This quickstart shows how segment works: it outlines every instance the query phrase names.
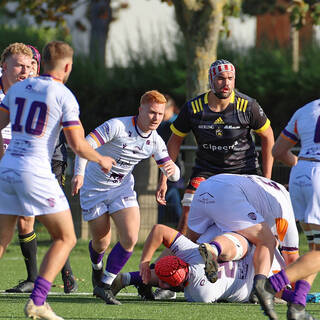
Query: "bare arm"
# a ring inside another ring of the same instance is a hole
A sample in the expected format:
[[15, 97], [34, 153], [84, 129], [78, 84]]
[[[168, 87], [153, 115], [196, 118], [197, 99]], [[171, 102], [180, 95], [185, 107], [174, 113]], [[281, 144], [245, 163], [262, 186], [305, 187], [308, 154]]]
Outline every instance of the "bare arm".
[[82, 125], [80, 128], [69, 130], [64, 130], [64, 132], [67, 142], [70, 147], [77, 155], [90, 161], [98, 163], [101, 167], [104, 172], [109, 172], [112, 166], [116, 163], [114, 159], [100, 155], [98, 152], [93, 149], [87, 141], [84, 136], [84, 131]]
[[163, 244], [167, 247], [169, 247], [171, 243], [179, 232], [165, 225], [157, 224], [152, 229], [144, 245], [144, 246], [140, 262], [140, 273], [144, 283], [148, 283], [150, 279], [150, 270], [149, 265], [152, 258], [156, 250]]
[[296, 165], [299, 158], [290, 151], [295, 144], [289, 140], [286, 139], [281, 136], [279, 136], [276, 141], [272, 149], [272, 154], [274, 157], [276, 159], [291, 167]]
[[272, 169], [274, 160], [271, 151], [274, 144], [274, 136], [273, 131], [271, 127], [269, 127], [269, 128], [262, 132], [258, 133], [261, 139], [262, 159], [262, 168], [264, 177], [266, 177], [270, 179], [272, 174]]

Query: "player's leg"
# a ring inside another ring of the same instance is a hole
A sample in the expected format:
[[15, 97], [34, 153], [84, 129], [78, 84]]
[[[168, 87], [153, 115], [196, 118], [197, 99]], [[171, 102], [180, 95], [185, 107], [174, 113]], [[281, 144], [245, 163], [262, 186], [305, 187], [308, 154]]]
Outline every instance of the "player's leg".
[[[61, 271], [62, 278], [64, 285], [64, 291], [65, 293], [69, 293], [77, 291], [78, 287], [76, 280], [73, 274], [71, 266], [69, 256], [66, 262]], [[51, 162], [51, 167], [54, 174], [59, 184], [64, 191], [65, 183], [65, 171], [67, 166], [67, 162], [66, 161], [58, 160], [54, 160], [54, 158]]]
[[1, 259], [3, 255], [13, 236], [15, 227], [17, 220], [17, 216], [11, 215], [1, 214], [0, 212], [0, 257]]
[[[95, 288], [94, 293], [95, 295], [100, 297], [108, 303], [113, 304], [121, 304], [113, 296], [111, 289], [112, 283], [118, 274], [131, 256], [135, 245], [138, 239], [138, 236], [140, 224], [140, 215], [139, 208], [137, 206], [122, 209], [113, 213], [111, 216], [116, 226], [119, 238], [119, 242], [115, 245], [108, 256], [105, 271], [101, 281], [103, 286], [99, 286]], [[102, 289], [105, 291], [103, 295]]]
[[106, 213], [92, 220], [88, 221], [89, 229], [93, 239], [89, 243], [89, 249], [90, 257], [92, 265], [92, 284], [94, 288], [99, 284], [103, 275], [103, 260], [104, 254], [108, 247], [110, 243], [111, 237], [110, 216]]
[[15, 293], [23, 293], [32, 292], [36, 278], [38, 273], [37, 266], [37, 243], [36, 234], [34, 230], [34, 224], [35, 218], [31, 216], [19, 216], [17, 222], [19, 242], [22, 254], [24, 258], [25, 263], [27, 272], [27, 279], [21, 282], [17, 285], [12, 288], [6, 290], [6, 292]]
[[49, 214], [38, 217], [39, 221], [46, 227], [53, 241], [49, 249], [44, 257], [40, 267], [39, 274], [35, 282], [34, 288], [25, 307], [25, 314], [29, 317], [38, 317], [46, 319], [62, 319], [54, 314], [54, 313], [46, 301], [47, 296], [51, 288], [52, 283], [57, 275], [61, 270], [65, 262], [76, 242], [76, 238], [71, 213], [69, 209], [58, 213]]

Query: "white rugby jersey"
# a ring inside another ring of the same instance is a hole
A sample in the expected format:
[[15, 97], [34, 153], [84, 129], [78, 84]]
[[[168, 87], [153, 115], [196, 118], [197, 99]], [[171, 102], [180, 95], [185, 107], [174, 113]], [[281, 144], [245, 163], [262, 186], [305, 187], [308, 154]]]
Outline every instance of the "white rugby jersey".
[[1, 167], [12, 168], [36, 173], [51, 172], [51, 160], [61, 128], [70, 129], [80, 126], [79, 115], [79, 106], [76, 99], [69, 89], [61, 82], [48, 75], [27, 79], [11, 86], [0, 106], [1, 109], [9, 112], [12, 131], [12, 139], [6, 152], [1, 161]]
[[[234, 261], [219, 263], [218, 280], [214, 283], [209, 282], [205, 274], [203, 260], [198, 250], [198, 244], [194, 243], [184, 236], [179, 233], [169, 248], [177, 256], [189, 264], [189, 273], [186, 285], [184, 289], [184, 294], [187, 301], [192, 302], [204, 302], [206, 303], [222, 301], [233, 302], [247, 302], [249, 298], [253, 285], [254, 271], [253, 261], [254, 247], [249, 247], [247, 255], [242, 259], [238, 261]], [[280, 271], [281, 268], [276, 258], [271, 269], [273, 271]]]
[[265, 221], [270, 227], [274, 235], [278, 237], [283, 250], [288, 253], [298, 253], [299, 238], [289, 194], [285, 187], [269, 179], [255, 175], [219, 174], [209, 178], [201, 183], [196, 192], [192, 202], [188, 219], [188, 225], [190, 229], [200, 234], [205, 233], [208, 228], [214, 224], [223, 232], [242, 230]]
[[[1, 132], [3, 139], [4, 147], [6, 150], [8, 146], [11, 139], [11, 124], [9, 123], [6, 127], [1, 130]], [[5, 95], [2, 82], [2, 80], [0, 77], [0, 104], [3, 99], [4, 99]]]
[[304, 157], [313, 158], [320, 160], [320, 98], [307, 104], [301, 108], [296, 111], [281, 134], [282, 137], [286, 139], [291, 141], [293, 143], [297, 143], [300, 139], [301, 143], [301, 147], [299, 155]]
[[113, 165], [111, 171], [106, 175], [97, 163], [91, 162], [79, 157], [76, 157], [74, 174], [85, 175], [84, 184], [84, 189], [102, 191], [119, 186], [129, 180], [134, 166], [142, 160], [153, 156], [160, 168], [164, 163], [170, 160], [166, 146], [163, 140], [155, 130], [148, 134], [143, 133], [137, 126], [136, 117], [129, 116], [127, 117], [114, 118], [105, 122], [90, 133], [86, 138], [90, 145], [98, 151], [102, 156], [110, 156], [116, 161], [116, 165]]

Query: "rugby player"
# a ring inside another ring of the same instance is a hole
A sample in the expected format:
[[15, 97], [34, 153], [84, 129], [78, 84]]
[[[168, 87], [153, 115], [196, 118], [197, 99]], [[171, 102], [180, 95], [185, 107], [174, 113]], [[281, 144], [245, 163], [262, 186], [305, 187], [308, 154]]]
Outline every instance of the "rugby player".
[[[32, 291], [38, 273], [37, 266], [37, 241], [36, 234], [34, 230], [35, 217], [20, 216], [17, 222], [19, 242], [24, 259], [27, 271], [27, 279], [19, 282], [16, 286], [6, 290], [6, 292], [13, 293], [27, 293]], [[66, 141], [63, 132], [60, 132], [59, 140], [55, 148], [51, 162], [52, 170], [56, 177], [61, 187], [64, 187], [65, 178], [64, 175], [67, 163], [67, 150]], [[65, 293], [75, 292], [78, 287], [77, 283], [73, 274], [69, 259], [69, 257], [61, 271], [64, 288]], [[26, 45], [32, 50], [33, 55], [31, 65], [31, 70], [29, 74], [29, 77], [39, 76], [41, 59], [41, 56], [37, 48], [30, 45]], [[10, 133], [10, 139], [11, 137], [11, 131]]]
[[[299, 222], [307, 238], [310, 251], [315, 250], [319, 252], [320, 248], [320, 149], [319, 145], [320, 139], [320, 99], [311, 102], [298, 109], [291, 118], [285, 128], [277, 139], [272, 151], [274, 157], [292, 168], [290, 172], [289, 187], [290, 195], [295, 217]], [[311, 319], [305, 311], [306, 295], [308, 293], [317, 273], [309, 275], [304, 279], [297, 282], [295, 297], [288, 310], [288, 317], [294, 314], [297, 314], [295, 319], [305, 319]], [[300, 140], [301, 148], [298, 156], [291, 151], [292, 147]], [[310, 253], [308, 257], [316, 256], [316, 253]], [[277, 292], [280, 287], [275, 285], [274, 288]], [[304, 266], [301, 270], [301, 274], [304, 273]], [[271, 278], [271, 284], [275, 283]], [[281, 283], [287, 281], [284, 278]], [[274, 311], [271, 308], [271, 315]]]
[[[132, 173], [134, 166], [142, 160], [153, 156], [160, 169], [173, 181], [177, 181], [180, 177], [180, 170], [170, 158], [165, 143], [156, 131], [163, 117], [166, 100], [162, 94], [154, 89], [143, 94], [140, 100], [139, 115], [116, 118], [107, 121], [91, 132], [87, 137], [88, 142], [102, 154], [111, 156], [116, 159], [116, 163], [108, 174], [103, 173], [96, 164], [77, 157], [72, 185], [73, 194], [80, 192], [80, 203], [84, 220], [88, 222], [92, 239], [89, 244], [90, 257], [92, 264], [93, 284], [94, 288], [93, 294], [103, 300], [108, 304], [120, 304], [111, 291], [111, 284], [131, 256], [135, 245], [137, 241], [140, 224], [140, 216], [139, 207], [134, 189], [134, 179]], [[105, 271], [103, 273], [103, 256], [110, 243], [111, 232], [110, 225], [110, 216], [113, 220], [119, 236], [119, 241], [112, 249], [107, 259]]]
[[[209, 282], [204, 272], [205, 266], [198, 250], [198, 245], [177, 231], [167, 226], [157, 224], [154, 226], [145, 243], [140, 264], [140, 272], [133, 272], [120, 274], [113, 283], [112, 288], [115, 295], [124, 287], [130, 285], [139, 285], [142, 281], [147, 284], [164, 288], [176, 291], [183, 291], [185, 297], [188, 302], [201, 302], [210, 303], [222, 301], [229, 302], [247, 302], [253, 285], [254, 269], [252, 261], [254, 253], [254, 249], [245, 238], [234, 233], [221, 234], [219, 238], [225, 241], [232, 241], [236, 244], [241, 246], [242, 253], [237, 261], [219, 262], [218, 282], [213, 283]], [[163, 243], [169, 249], [173, 255], [164, 257], [157, 261], [154, 268], [150, 269], [150, 262], [155, 252]], [[279, 253], [272, 266], [272, 271], [280, 271], [282, 266], [284, 266], [284, 261]], [[213, 235], [208, 232], [200, 237], [204, 241], [210, 241]]]
[[[227, 60], [221, 60], [214, 61], [209, 70], [209, 81], [210, 91], [206, 92], [187, 102], [181, 110], [177, 118], [171, 126], [172, 134], [167, 144], [169, 154], [172, 159], [176, 161], [182, 142], [191, 130], [194, 134], [198, 147], [194, 166], [182, 200], [183, 212], [179, 222], [178, 229], [185, 234], [187, 227], [187, 220], [193, 196], [200, 183], [209, 177], [221, 173], [254, 174], [260, 174], [257, 154], [251, 133], [252, 129], [261, 139], [263, 176], [271, 178], [273, 159], [271, 153], [271, 149], [274, 143], [273, 131], [269, 120], [256, 100], [235, 90], [235, 66]], [[165, 175], [161, 175], [158, 189], [156, 193], [156, 198], [159, 204], [165, 205], [166, 183], [167, 179]]]
[[[51, 169], [51, 158], [62, 126], [69, 145], [74, 152], [91, 161], [98, 162], [102, 169], [107, 173], [115, 162], [112, 158], [100, 155], [85, 140], [83, 128], [79, 119], [79, 106], [74, 96], [64, 84], [72, 71], [73, 49], [66, 43], [58, 41], [52, 41], [45, 46], [42, 56], [45, 76], [30, 78], [12, 85], [2, 102], [0, 106], [0, 130], [7, 126], [10, 120], [12, 128], [12, 139], [0, 163], [0, 257], [2, 257], [13, 236], [18, 216], [35, 216], [47, 229], [53, 240], [52, 244], [44, 257], [32, 292], [24, 310], [27, 317], [51, 320], [59, 320], [63, 319], [55, 314], [46, 301], [47, 295], [56, 276], [63, 266], [76, 241], [72, 218], [68, 202]], [[0, 150], [3, 150], [2, 134], [0, 136]], [[31, 53], [30, 62], [31, 66], [32, 51], [29, 47]]]

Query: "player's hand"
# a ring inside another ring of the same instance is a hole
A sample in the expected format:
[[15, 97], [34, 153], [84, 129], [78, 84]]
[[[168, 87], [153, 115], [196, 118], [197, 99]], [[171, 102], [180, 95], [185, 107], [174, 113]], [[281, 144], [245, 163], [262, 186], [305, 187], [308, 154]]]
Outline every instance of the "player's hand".
[[159, 183], [156, 193], [156, 201], [161, 205], [166, 205], [165, 194], [166, 196], [167, 189], [167, 185], [166, 181], [163, 183]]
[[71, 182], [71, 192], [72, 196], [77, 195], [80, 189], [83, 185], [84, 177], [81, 175], [74, 175]]
[[141, 277], [144, 284], [148, 284], [150, 282], [151, 276], [151, 272], [149, 264], [149, 262], [141, 262], [139, 266], [140, 274]]
[[111, 169], [113, 165], [116, 165], [116, 161], [112, 158], [108, 156], [102, 156], [99, 162], [100, 167], [101, 165], [101, 169], [104, 173], [108, 173]]

